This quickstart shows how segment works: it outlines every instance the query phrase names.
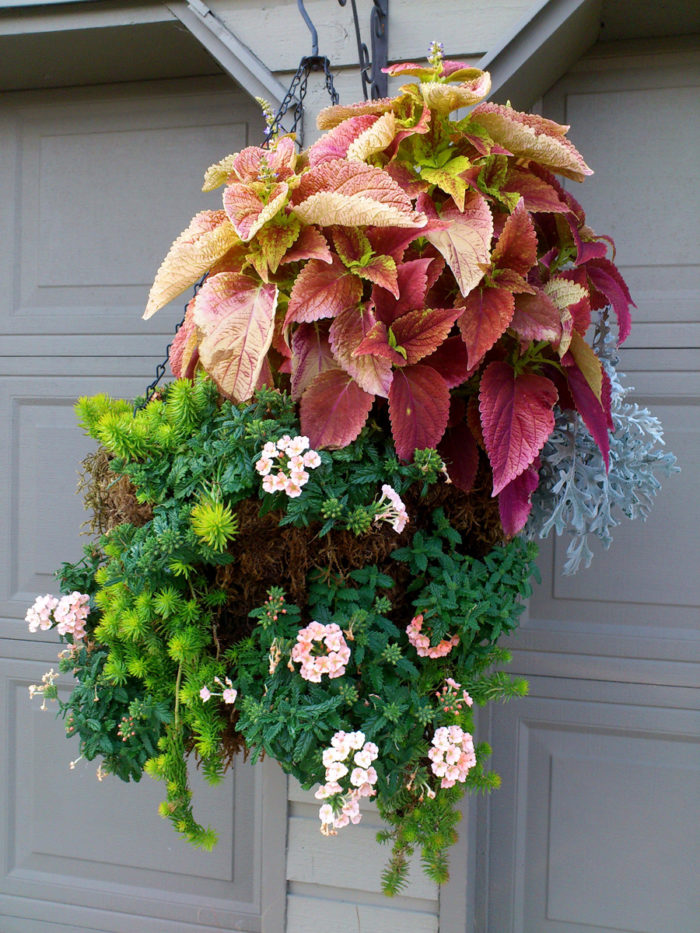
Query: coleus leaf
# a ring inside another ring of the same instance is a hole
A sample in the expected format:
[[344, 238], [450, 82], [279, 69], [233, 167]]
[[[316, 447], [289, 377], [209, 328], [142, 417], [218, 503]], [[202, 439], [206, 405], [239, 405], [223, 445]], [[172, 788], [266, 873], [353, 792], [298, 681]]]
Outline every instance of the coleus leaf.
[[424, 229], [389, 227], [367, 227], [365, 232], [374, 252], [379, 255], [390, 255], [396, 263], [400, 263], [407, 246], [417, 238], [424, 235]]
[[362, 282], [348, 270], [337, 256], [333, 256], [330, 264], [314, 258], [307, 263], [296, 278], [290, 297], [285, 323], [285, 327], [294, 322], [310, 322], [324, 318], [333, 317], [347, 308], [356, 306], [362, 295]]
[[530, 373], [517, 374], [507, 362], [496, 361], [489, 364], [484, 371], [480, 385], [479, 404], [483, 437], [493, 474], [493, 490], [492, 495], [496, 495], [525, 470], [536, 458], [554, 428], [553, 407], [557, 399], [556, 387], [548, 378]]
[[522, 197], [526, 210], [533, 213], [542, 212], [569, 213], [570, 209], [564, 200], [560, 197], [556, 187], [529, 171], [511, 167], [507, 177], [500, 190], [505, 193], [513, 193]]
[[390, 327], [397, 345], [405, 354], [405, 364], [410, 365], [414, 364], [436, 350], [448, 335], [455, 321], [462, 313], [462, 308], [451, 308], [449, 309], [418, 309], [408, 312], [395, 320]]
[[370, 281], [388, 290], [397, 298], [399, 297], [396, 263], [392, 257], [387, 255], [379, 256], [374, 256], [370, 241], [362, 231], [354, 227], [332, 227], [331, 231], [336, 251], [346, 266], [357, 275]]
[[341, 448], [346, 446], [356, 439], [365, 423], [375, 396], [362, 390], [343, 369], [335, 369], [322, 373], [316, 377], [303, 394], [300, 405], [300, 419], [302, 433], [308, 437], [313, 448], [326, 447]]
[[273, 336], [278, 289], [275, 285], [262, 283], [249, 276], [233, 273], [222, 273], [207, 279], [195, 300], [194, 315], [195, 322], [202, 336], [199, 351], [203, 367], [212, 377], [223, 394], [237, 402], [246, 401], [254, 392]]
[[609, 413], [595, 394], [585, 376], [579, 368], [572, 354], [568, 353], [562, 358], [570, 391], [576, 407], [591, 435], [601, 452], [607, 469], [609, 469], [609, 460], [610, 440], [608, 428], [609, 418]]
[[520, 294], [515, 297], [515, 308], [510, 327], [525, 341], [540, 341], [545, 340], [557, 346], [562, 336], [562, 325], [560, 312], [551, 300], [542, 290], [538, 289], [535, 294]]
[[454, 110], [472, 105], [482, 100], [488, 93], [491, 87], [491, 79], [488, 72], [482, 72], [469, 80], [457, 85], [432, 82], [425, 82], [420, 84], [420, 92], [425, 102], [431, 109], [442, 115], [446, 115]]
[[526, 276], [529, 271], [537, 262], [537, 239], [533, 222], [521, 198], [517, 206], [508, 217], [492, 255], [494, 266], [505, 269], [510, 269], [522, 276]]
[[319, 130], [330, 130], [349, 118], [369, 114], [379, 115], [394, 110], [398, 101], [394, 98], [383, 98], [372, 100], [363, 101], [348, 105], [334, 105], [324, 109], [318, 114], [316, 123]]
[[579, 333], [573, 332], [569, 350], [572, 357], [598, 401], [603, 404], [602, 394], [603, 390], [603, 371], [601, 363], [594, 351]]
[[175, 336], [170, 346], [168, 359], [173, 375], [177, 378], [191, 378], [199, 356], [198, 351], [199, 338], [194, 319], [194, 298], [187, 305], [184, 319]]
[[337, 224], [348, 226], [360, 225], [412, 227], [424, 227], [427, 222], [425, 216], [414, 211], [410, 198], [388, 173], [379, 168], [361, 163], [339, 159], [321, 163], [302, 175], [298, 186], [292, 195], [293, 211], [306, 223], [317, 223], [322, 226]]
[[311, 166], [316, 166], [324, 162], [345, 157], [351, 144], [375, 123], [380, 118], [375, 114], [366, 114], [358, 116], [350, 117], [339, 124], [319, 138], [308, 150], [309, 162]]
[[442, 376], [449, 388], [454, 388], [464, 383], [471, 376], [471, 371], [468, 365], [467, 349], [463, 341], [459, 336], [446, 338], [433, 353], [423, 359], [423, 363], [433, 368]]
[[471, 165], [470, 160], [463, 156], [458, 156], [441, 168], [433, 168], [429, 166], [421, 166], [421, 177], [430, 183], [436, 185], [442, 190], [451, 196], [457, 208], [462, 211], [464, 207], [465, 196], [468, 186], [467, 182], [461, 177], [461, 173], [466, 171]]
[[585, 335], [591, 323], [591, 309], [589, 295], [587, 288], [588, 283], [585, 269], [581, 268], [573, 268], [559, 273], [557, 277], [579, 285], [583, 290], [584, 295], [580, 300], [569, 304], [568, 307], [573, 318], [573, 324], [574, 328], [581, 336]]
[[629, 335], [631, 328], [630, 306], [637, 307], [632, 300], [627, 286], [625, 282], [614, 263], [607, 259], [597, 258], [587, 262], [585, 268], [590, 281], [598, 295], [593, 294], [591, 304], [594, 309], [600, 309], [610, 303], [617, 317], [619, 337], [619, 343], [623, 343]]
[[506, 537], [511, 537], [521, 531], [525, 524], [532, 508], [531, 497], [540, 482], [538, 472], [534, 467], [530, 466], [502, 489], [498, 497], [500, 519]]
[[471, 112], [471, 120], [484, 127], [494, 140], [518, 157], [531, 159], [559, 174], [577, 181], [583, 181], [585, 176], [593, 173], [586, 164], [581, 155], [565, 135], [569, 128], [537, 115], [518, 112], [507, 106], [490, 103], [481, 103]]
[[[269, 222], [259, 230], [256, 239], [256, 243], [259, 249], [260, 255], [270, 273], [275, 273], [285, 255], [299, 237], [301, 224], [295, 217], [291, 216], [276, 222]], [[260, 272], [262, 280], [268, 280]]]
[[399, 367], [404, 366], [406, 362], [405, 350], [398, 348], [393, 334], [384, 322], [380, 320], [372, 326], [354, 351], [356, 358], [368, 355], [388, 361]]
[[428, 277], [433, 261], [432, 257], [410, 260], [397, 266], [397, 277], [398, 299], [394, 293], [380, 287], [375, 287], [372, 291], [372, 298], [375, 308], [377, 318], [388, 325], [401, 315], [407, 311], [423, 307], [425, 297], [428, 287]]
[[443, 256], [454, 275], [461, 292], [464, 297], [480, 282], [484, 274], [484, 269], [490, 262], [490, 250], [493, 231], [493, 218], [488, 204], [482, 195], [475, 191], [469, 191], [465, 199], [464, 210], [460, 211], [452, 204], [445, 205], [439, 218], [430, 198], [425, 195], [420, 195], [417, 202], [418, 209], [424, 211], [429, 219], [433, 218], [449, 222], [450, 226], [443, 230], [426, 230], [425, 236]]
[[586, 300], [588, 296], [586, 289], [580, 284], [562, 276], [554, 276], [544, 283], [541, 290], [552, 302], [559, 311], [562, 329], [562, 334], [557, 347], [560, 358], [569, 348], [573, 334], [575, 321], [571, 307], [576, 306], [582, 301]]
[[224, 190], [223, 201], [225, 209], [242, 241], [247, 242], [270, 220], [280, 211], [286, 202], [289, 188], [286, 182], [279, 182], [270, 187], [263, 183], [247, 184], [233, 183]]
[[282, 264], [310, 259], [317, 259], [327, 263], [332, 263], [332, 254], [323, 233], [316, 227], [311, 225], [302, 227], [298, 238], [292, 247], [286, 252], [281, 261]]
[[293, 138], [289, 136], [282, 136], [269, 150], [258, 147], [248, 147], [237, 153], [233, 153], [207, 169], [204, 178], [203, 191], [212, 191], [223, 183], [237, 180], [243, 182], [254, 182], [259, 180], [264, 166], [280, 180], [284, 180], [294, 174], [297, 156]]
[[327, 321], [308, 324], [300, 324], [295, 330], [291, 339], [292, 358], [291, 373], [291, 392], [293, 400], [298, 401], [306, 389], [318, 375], [331, 369], [337, 369], [337, 364], [333, 355], [329, 341]]
[[444, 462], [450, 479], [457, 488], [467, 493], [472, 489], [479, 465], [479, 451], [473, 435], [466, 423], [462, 422], [452, 427], [448, 427], [438, 446], [438, 451]]
[[187, 288], [191, 286], [240, 240], [224, 210], [198, 212], [184, 232], [175, 240], [157, 272], [151, 289], [143, 318], [147, 319]]
[[357, 355], [356, 352], [367, 335], [377, 323], [374, 314], [369, 307], [362, 305], [358, 308], [354, 307], [340, 313], [332, 322], [329, 333], [330, 343], [335, 359], [364, 391], [387, 398], [392, 378], [391, 363], [388, 359], [373, 354]]
[[411, 460], [416, 449], [436, 448], [444, 433], [448, 420], [450, 404], [450, 392], [443, 378], [431, 367], [419, 364], [395, 371], [389, 394], [389, 411], [394, 442], [398, 456], [405, 460]]
[[397, 134], [397, 123], [393, 112], [387, 112], [379, 117], [373, 125], [357, 136], [348, 148], [346, 158], [350, 161], [364, 162], [373, 155], [383, 151], [391, 144]]
[[466, 297], [462, 315], [457, 322], [467, 351], [469, 368], [473, 369], [503, 334], [510, 324], [514, 314], [515, 302], [513, 294], [505, 289], [487, 287], [475, 289]]

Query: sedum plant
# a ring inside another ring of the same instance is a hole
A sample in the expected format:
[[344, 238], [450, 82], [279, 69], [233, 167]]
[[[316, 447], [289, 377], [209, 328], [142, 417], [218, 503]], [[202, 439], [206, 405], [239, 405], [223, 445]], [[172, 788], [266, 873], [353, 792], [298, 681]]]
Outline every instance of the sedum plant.
[[[516, 627], [535, 572], [533, 536], [572, 532], [571, 569], [589, 559], [588, 534], [608, 542], [616, 513], [645, 516], [657, 485], [654, 470], [674, 468], [653, 417], [622, 400], [615, 348], [629, 335], [631, 297], [614, 263], [613, 241], [590, 230], [582, 208], [555, 176], [581, 181], [591, 172], [557, 123], [480, 100], [489, 92], [488, 74], [444, 58], [435, 45], [426, 64], [394, 65], [388, 73], [407, 80], [394, 98], [328, 108], [318, 121], [325, 134], [304, 153], [286, 135], [230, 155], [206, 171], [204, 190], [223, 187], [221, 210], [200, 212], [172, 246], [153, 282], [145, 318], [203, 277], [169, 352], [175, 381], [139, 406], [100, 395], [78, 401], [77, 418], [99, 447], [85, 462], [82, 483], [95, 537], [80, 563], [59, 570], [62, 597], [41, 596], [26, 615], [32, 630], [55, 628], [66, 643], [59, 670], [72, 672], [77, 686], [59, 708], [85, 759], [101, 758], [100, 772], [138, 781], [144, 772], [165, 782], [162, 814], [193, 845], [212, 847], [217, 833], [196, 821], [186, 764], [194, 756], [208, 781], [217, 782], [237, 754], [273, 757], [318, 798], [321, 830], [328, 836], [361, 819], [361, 800], [375, 798], [392, 848], [383, 888], [393, 894], [405, 883], [408, 857], [418, 849], [428, 876], [443, 883], [463, 792], [499, 786], [487, 763], [490, 749], [474, 736], [473, 707], [524, 694], [527, 686], [499, 669], [509, 658], [498, 641]], [[31, 691], [56, 700], [55, 672]]]

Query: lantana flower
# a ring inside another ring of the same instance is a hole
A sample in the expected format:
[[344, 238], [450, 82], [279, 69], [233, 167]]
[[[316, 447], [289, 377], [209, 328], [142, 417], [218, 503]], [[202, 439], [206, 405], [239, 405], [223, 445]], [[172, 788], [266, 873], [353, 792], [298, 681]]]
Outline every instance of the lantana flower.
[[[289, 498], [295, 498], [301, 495], [302, 488], [309, 480], [308, 470], [317, 468], [321, 463], [321, 459], [317, 451], [309, 449], [309, 439], [305, 436], [297, 436], [293, 438], [285, 434], [275, 443], [266, 441], [259, 458], [255, 465], [257, 472], [263, 477], [262, 486], [265, 493], [285, 492]], [[272, 473], [276, 468], [275, 461], [278, 468], [276, 473]]]
[[432, 746], [428, 753], [433, 773], [441, 779], [441, 788], [450, 788], [458, 782], [465, 783], [468, 772], [476, 763], [476, 758], [472, 736], [457, 725], [438, 727], [433, 737]]
[[[343, 675], [351, 653], [339, 626], [334, 623], [325, 625], [313, 620], [308, 626], [299, 630], [296, 643], [291, 654], [291, 661], [301, 664], [300, 674], [305, 679], [312, 682], [319, 683], [323, 674], [327, 674], [331, 680]], [[326, 652], [314, 654], [313, 651], [320, 647], [317, 643], [321, 643]]]
[[374, 517], [374, 522], [385, 521], [389, 522], [396, 533], [401, 533], [404, 529], [409, 520], [408, 514], [405, 506], [398, 494], [390, 485], [384, 484], [382, 487], [382, 497], [376, 505], [377, 512]]
[[227, 676], [223, 682], [218, 676], [214, 676], [214, 682], [222, 689], [219, 691], [211, 690], [205, 685], [199, 690], [199, 695], [203, 702], [207, 702], [212, 696], [220, 696], [226, 704], [233, 705], [237, 699], [238, 692], [233, 686], [231, 679]]
[[411, 620], [406, 629], [409, 641], [415, 648], [419, 656], [435, 659], [443, 657], [449, 654], [453, 647], [459, 643], [459, 637], [455, 635], [443, 640], [436, 646], [431, 646], [429, 637], [422, 633], [424, 618], [423, 614], [419, 614]]
[[362, 819], [358, 804], [362, 797], [372, 797], [376, 792], [375, 786], [378, 776], [372, 764], [378, 756], [378, 746], [365, 740], [365, 734], [360, 731], [348, 733], [342, 730], [335, 733], [328, 748], [323, 751], [322, 758], [326, 773], [326, 783], [320, 786], [314, 794], [320, 800], [335, 798], [333, 803], [325, 803], [320, 808], [321, 832], [325, 835], [334, 835], [337, 830], [351, 823], [356, 824]]
[[89, 595], [75, 591], [58, 599], [50, 594], [38, 597], [27, 612], [25, 617], [30, 632], [35, 632], [40, 629], [47, 630], [55, 625], [60, 635], [71, 635], [75, 641], [83, 640], [85, 633], [85, 623], [89, 614]]

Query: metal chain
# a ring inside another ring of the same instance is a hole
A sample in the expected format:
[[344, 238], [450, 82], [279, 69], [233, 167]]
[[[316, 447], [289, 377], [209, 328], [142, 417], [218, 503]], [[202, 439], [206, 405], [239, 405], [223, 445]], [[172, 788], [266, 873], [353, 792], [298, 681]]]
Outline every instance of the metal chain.
[[[272, 122], [266, 130], [266, 139], [263, 145], [266, 149], [277, 135], [297, 132], [303, 113], [303, 103], [307, 93], [309, 73], [317, 71], [323, 71], [326, 89], [334, 105], [340, 101], [335, 87], [329, 59], [323, 56], [314, 55], [302, 58], [295, 74]], [[146, 389], [143, 402], [134, 405], [134, 413], [145, 407], [152, 398], [160, 381], [165, 374], [173, 341], [171, 341], [166, 348], [164, 360], [157, 365], [155, 378]], [[294, 115], [291, 126], [288, 130], [282, 125], [282, 121], [289, 111]], [[198, 292], [209, 273], [205, 273], [194, 287], [193, 298]], [[301, 149], [303, 136], [301, 130], [297, 135], [297, 141]], [[178, 332], [184, 321], [184, 316], [176, 326], [174, 336]], [[189, 302], [184, 307], [186, 312]]]

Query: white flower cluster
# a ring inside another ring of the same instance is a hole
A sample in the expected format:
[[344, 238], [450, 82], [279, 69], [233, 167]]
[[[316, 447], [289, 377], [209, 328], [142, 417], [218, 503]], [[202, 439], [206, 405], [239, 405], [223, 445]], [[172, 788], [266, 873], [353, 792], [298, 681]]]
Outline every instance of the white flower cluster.
[[30, 632], [34, 633], [38, 630], [48, 630], [55, 624], [60, 635], [71, 634], [76, 641], [83, 639], [85, 634], [85, 622], [89, 614], [89, 595], [75, 591], [58, 599], [50, 594], [37, 597], [34, 603], [28, 610], [25, 617]]
[[347, 733], [341, 730], [335, 733], [331, 741], [331, 746], [323, 751], [323, 763], [326, 769], [326, 784], [320, 786], [315, 794], [316, 798], [322, 800], [342, 794], [341, 803], [335, 806], [327, 803], [320, 806], [321, 832], [325, 835], [333, 835], [337, 830], [346, 826], [350, 823], [356, 824], [360, 822], [359, 800], [363, 797], [374, 796], [377, 773], [372, 764], [378, 756], [378, 748], [374, 743], [365, 741], [365, 735], [360, 731]]
[[466, 779], [468, 771], [476, 764], [476, 759], [472, 736], [457, 725], [446, 727], [439, 727], [435, 732], [428, 755], [432, 763], [432, 770], [435, 775], [442, 778], [441, 783], [442, 788], [452, 787], [457, 782], [463, 783]]
[[382, 497], [376, 505], [377, 511], [374, 518], [374, 522], [385, 521], [389, 522], [396, 533], [401, 533], [404, 529], [409, 520], [408, 514], [405, 506], [398, 494], [390, 485], [384, 484], [382, 487]]
[[[345, 672], [351, 653], [340, 628], [336, 623], [322, 624], [313, 620], [309, 625], [299, 630], [296, 643], [291, 653], [292, 661], [301, 664], [300, 674], [306, 680], [320, 684], [323, 673], [333, 679], [342, 676]], [[315, 644], [321, 642], [326, 651], [321, 654], [314, 654]]]
[[[257, 471], [263, 478], [263, 489], [268, 493], [283, 491], [292, 499], [301, 495], [301, 489], [309, 480], [308, 470], [317, 468], [321, 463], [321, 458], [315, 450], [309, 449], [309, 439], [305, 436], [297, 436], [293, 438], [285, 434], [276, 443], [268, 442], [264, 445], [261, 456], [255, 465]], [[273, 472], [277, 460], [277, 471]]]

